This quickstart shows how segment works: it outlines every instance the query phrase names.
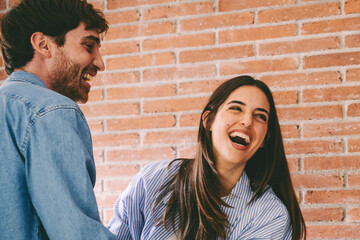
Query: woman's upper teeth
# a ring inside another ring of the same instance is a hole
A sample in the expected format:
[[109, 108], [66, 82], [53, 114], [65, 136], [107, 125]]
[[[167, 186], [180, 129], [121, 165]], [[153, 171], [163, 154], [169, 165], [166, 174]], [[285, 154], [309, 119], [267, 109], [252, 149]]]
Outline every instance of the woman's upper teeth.
[[230, 137], [239, 137], [244, 139], [246, 143], [250, 143], [250, 137], [247, 135], [241, 132], [232, 132], [230, 135]]

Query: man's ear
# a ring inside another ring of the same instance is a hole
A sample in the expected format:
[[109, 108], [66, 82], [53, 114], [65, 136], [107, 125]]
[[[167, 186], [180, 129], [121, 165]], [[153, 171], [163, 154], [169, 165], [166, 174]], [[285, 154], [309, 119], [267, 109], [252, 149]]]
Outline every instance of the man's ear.
[[206, 128], [207, 117], [210, 112], [210, 110], [206, 110], [202, 115], [201, 117], [202, 119], [202, 123], [204, 128]]
[[51, 57], [51, 51], [50, 53], [51, 48], [50, 44], [51, 44], [49, 36], [42, 34], [44, 33], [39, 32], [35, 32], [31, 35], [30, 40], [30, 41], [35, 52], [36, 52], [47, 58]]

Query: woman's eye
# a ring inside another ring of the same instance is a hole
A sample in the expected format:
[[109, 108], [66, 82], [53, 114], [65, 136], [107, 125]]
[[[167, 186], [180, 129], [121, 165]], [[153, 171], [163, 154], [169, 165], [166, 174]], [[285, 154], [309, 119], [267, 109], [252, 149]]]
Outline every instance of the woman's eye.
[[255, 116], [265, 122], [267, 122], [267, 116], [264, 114], [255, 114]]
[[241, 107], [237, 106], [230, 106], [229, 109], [231, 110], [242, 111]]

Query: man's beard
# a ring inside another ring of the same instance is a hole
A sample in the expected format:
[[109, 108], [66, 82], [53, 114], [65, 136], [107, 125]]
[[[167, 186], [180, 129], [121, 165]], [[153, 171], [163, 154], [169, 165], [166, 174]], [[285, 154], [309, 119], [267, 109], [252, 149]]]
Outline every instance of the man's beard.
[[64, 52], [60, 48], [56, 62], [56, 68], [50, 74], [50, 89], [63, 95], [71, 99], [76, 102], [85, 103], [87, 102], [88, 98], [89, 89], [82, 85], [81, 72], [81, 68], [80, 64], [75, 63], [65, 56]]

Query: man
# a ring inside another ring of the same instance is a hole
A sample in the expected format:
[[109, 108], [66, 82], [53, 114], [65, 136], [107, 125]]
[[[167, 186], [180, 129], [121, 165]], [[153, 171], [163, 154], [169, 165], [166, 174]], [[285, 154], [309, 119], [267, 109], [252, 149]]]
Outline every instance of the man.
[[0, 217], [0, 240], [67, 239], [117, 239], [101, 224], [93, 190], [95, 182], [95, 168], [90, 131], [83, 114], [75, 102], [86, 103], [90, 87], [90, 81], [98, 71], [104, 70], [104, 63], [99, 52], [100, 44], [100, 34], [107, 31], [108, 26], [102, 14], [84, 0], [23, 0], [20, 4], [5, 14], [1, 21], [1, 29], [0, 44], [6, 72], [10, 75], [0, 88]]

